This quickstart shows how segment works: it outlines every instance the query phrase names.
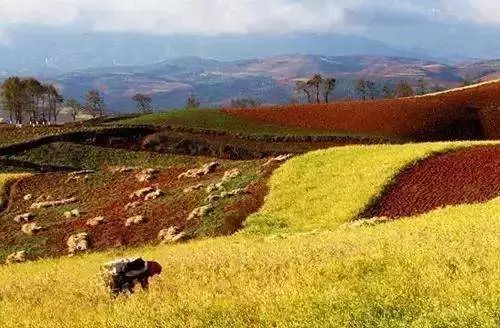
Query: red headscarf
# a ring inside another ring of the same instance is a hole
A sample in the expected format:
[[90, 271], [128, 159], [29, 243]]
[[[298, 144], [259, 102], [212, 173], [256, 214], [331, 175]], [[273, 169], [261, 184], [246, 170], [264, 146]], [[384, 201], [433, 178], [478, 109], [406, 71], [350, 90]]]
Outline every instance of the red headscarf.
[[148, 271], [150, 276], [157, 275], [161, 274], [162, 270], [162, 266], [157, 262], [153, 261], [148, 261], [147, 263]]

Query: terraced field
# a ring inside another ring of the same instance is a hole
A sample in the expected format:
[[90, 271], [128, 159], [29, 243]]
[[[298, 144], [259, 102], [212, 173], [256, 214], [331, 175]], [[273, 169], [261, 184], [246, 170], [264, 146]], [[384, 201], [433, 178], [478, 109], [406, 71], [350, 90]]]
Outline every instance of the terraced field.
[[[465, 203], [430, 210], [425, 213], [392, 221], [358, 221], [361, 212], [384, 197], [402, 178], [399, 173], [430, 161], [440, 163], [442, 156], [447, 156], [445, 163], [462, 160], [462, 148], [479, 146], [491, 153], [491, 166], [471, 168], [478, 175], [498, 168], [498, 143], [454, 143], [440, 143], [341, 147], [312, 152], [289, 160], [275, 171], [269, 182], [269, 191], [261, 208], [247, 219], [243, 230], [231, 236], [198, 240], [180, 244], [111, 250], [69, 258], [50, 259], [0, 268], [0, 326], [11, 327], [126, 327], [149, 326], [174, 327], [184, 326], [241, 327], [280, 326], [337, 327], [495, 327], [500, 324], [499, 297], [500, 198], [495, 192], [482, 199], [461, 198]], [[131, 298], [110, 299], [96, 275], [100, 264], [116, 257], [139, 255], [160, 261], [165, 269], [163, 275], [154, 281], [149, 292], [139, 292]], [[81, 184], [98, 187], [108, 180], [106, 192], [92, 192], [102, 196], [102, 204], [111, 190], [126, 195], [137, 187], [132, 173], [119, 173], [115, 176], [103, 171], [92, 176], [88, 182], [71, 182], [72, 189]], [[49, 190], [66, 190], [59, 181], [67, 176], [60, 173], [28, 178], [12, 194], [16, 206], [22, 206], [21, 196], [30, 191], [37, 192], [29, 181], [50, 181]], [[263, 161], [235, 162], [222, 162], [223, 170], [205, 179], [217, 181], [223, 171], [237, 165], [254, 179], [262, 169]], [[159, 185], [170, 192], [185, 186], [170, 179], [185, 168], [163, 168], [156, 178]], [[116, 188], [130, 184], [130, 191]], [[235, 180], [236, 186], [242, 186], [247, 182]], [[36, 316], [23, 316], [19, 313], [36, 313]], [[183, 207], [180, 201], [171, 206]], [[417, 177], [411, 183], [421, 183]], [[2, 225], [7, 224], [2, 215]]]
[[493, 139], [500, 138], [500, 112], [498, 107], [500, 102], [500, 80], [422, 97], [416, 97], [386, 100], [337, 102], [324, 105], [309, 105], [287, 106], [252, 109], [232, 109], [223, 111], [230, 115], [256, 123], [280, 125], [284, 127], [292, 127], [344, 134], [373, 135], [421, 141], [469, 140], [474, 139]]

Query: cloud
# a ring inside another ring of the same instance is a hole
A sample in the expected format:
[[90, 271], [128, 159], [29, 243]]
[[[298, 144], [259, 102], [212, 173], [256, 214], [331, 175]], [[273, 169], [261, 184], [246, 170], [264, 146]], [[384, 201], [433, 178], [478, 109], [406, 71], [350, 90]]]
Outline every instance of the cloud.
[[261, 33], [328, 32], [346, 32], [375, 25], [405, 25], [434, 20], [474, 22], [480, 24], [500, 24], [499, 5], [497, 0], [298, 0], [61, 0], [0, 0], [0, 20], [5, 26], [18, 25], [77, 26], [96, 31], [129, 31], [164, 34], [238, 34]]

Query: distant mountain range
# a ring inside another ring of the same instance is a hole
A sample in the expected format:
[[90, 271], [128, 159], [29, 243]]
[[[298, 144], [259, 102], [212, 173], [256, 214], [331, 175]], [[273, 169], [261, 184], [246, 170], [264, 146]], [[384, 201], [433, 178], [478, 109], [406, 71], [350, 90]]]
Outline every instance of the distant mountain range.
[[339, 82], [334, 94], [336, 98], [354, 97], [354, 82], [361, 78], [376, 81], [380, 88], [385, 84], [393, 85], [404, 79], [414, 84], [422, 77], [429, 88], [436, 85], [447, 87], [459, 85], [465, 80], [473, 81], [500, 78], [500, 60], [479, 61], [456, 64], [445, 64], [432, 60], [377, 56], [332, 56], [310, 55], [283, 55], [259, 59], [232, 61], [222, 61], [188, 57], [168, 60], [153, 64], [141, 66], [118, 66], [99, 68], [91, 68], [68, 73], [46, 72], [37, 76], [57, 83], [63, 91], [64, 96], [82, 100], [86, 91], [92, 88], [102, 90], [109, 109], [124, 112], [134, 110], [134, 103], [129, 99], [138, 92], [150, 95], [156, 108], [173, 108], [183, 106], [189, 94], [195, 94], [204, 106], [226, 105], [234, 98], [254, 98], [270, 104], [291, 102], [295, 80], [307, 78], [316, 73], [337, 78]]

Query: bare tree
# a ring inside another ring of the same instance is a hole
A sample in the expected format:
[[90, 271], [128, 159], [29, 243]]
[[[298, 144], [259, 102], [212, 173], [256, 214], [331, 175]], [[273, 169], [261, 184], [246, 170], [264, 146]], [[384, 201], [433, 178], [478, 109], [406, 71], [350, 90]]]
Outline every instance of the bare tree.
[[366, 81], [366, 84], [367, 94], [370, 99], [373, 100], [376, 98], [378, 92], [376, 83], [372, 81]]
[[367, 98], [368, 90], [367, 85], [367, 81], [363, 80], [364, 79], [359, 79], [356, 83], [355, 91], [358, 96], [359, 97], [363, 99], [361, 100], [366, 100]]
[[54, 119], [54, 123], [55, 121], [57, 124], [57, 119], [59, 114], [61, 111], [61, 104], [63, 103], [64, 99], [57, 89], [54, 85], [48, 84], [50, 85], [46, 85], [45, 90], [46, 95], [47, 93], [47, 101], [49, 116], [49, 122], [51, 115]]
[[427, 92], [427, 88], [425, 80], [423, 78], [419, 78], [417, 82], [418, 84], [418, 86], [417, 91], [418, 95], [425, 95]]
[[336, 79], [334, 78], [325, 78], [322, 83], [323, 87], [323, 88], [325, 103], [329, 103], [330, 94], [333, 93], [334, 90], [336, 86]]
[[396, 98], [409, 97], [414, 96], [415, 93], [411, 85], [406, 81], [400, 81], [396, 87], [395, 90], [395, 96]]
[[312, 103], [314, 102], [320, 104], [323, 99], [326, 104], [330, 101], [330, 96], [333, 92], [336, 86], [336, 79], [332, 78], [325, 78], [320, 74], [315, 74], [312, 78], [306, 81], [297, 81], [295, 89], [298, 93], [303, 93], [306, 95], [308, 103]]
[[301, 81], [297, 81], [296, 84], [296, 91], [300, 93], [301, 92], [302, 92], [306, 95], [308, 103], [312, 103], [312, 96], [310, 88], [310, 86], [307, 82]]
[[138, 111], [143, 114], [151, 112], [151, 108], [152, 98], [146, 95], [139, 93], [138, 93], [132, 97], [132, 100], [136, 102]]
[[191, 94], [188, 98], [186, 102], [186, 108], [198, 108], [200, 105], [200, 103], [194, 94]]
[[89, 90], [86, 95], [86, 100], [85, 109], [87, 113], [91, 115], [95, 118], [97, 116], [103, 116], [105, 111], [105, 103], [98, 90], [94, 89], [93, 90]]
[[382, 90], [382, 94], [385, 99], [389, 99], [394, 98], [394, 95], [392, 90], [389, 85], [385, 84]]
[[244, 98], [241, 98], [237, 99], [232, 99], [231, 102], [230, 107], [235, 108], [255, 108], [261, 106], [262, 102], [260, 99]]
[[82, 106], [77, 100], [73, 99], [68, 99], [66, 102], [66, 107], [70, 108], [69, 109], [69, 113], [72, 118], [73, 121], [76, 121], [77, 116], [82, 112]]

